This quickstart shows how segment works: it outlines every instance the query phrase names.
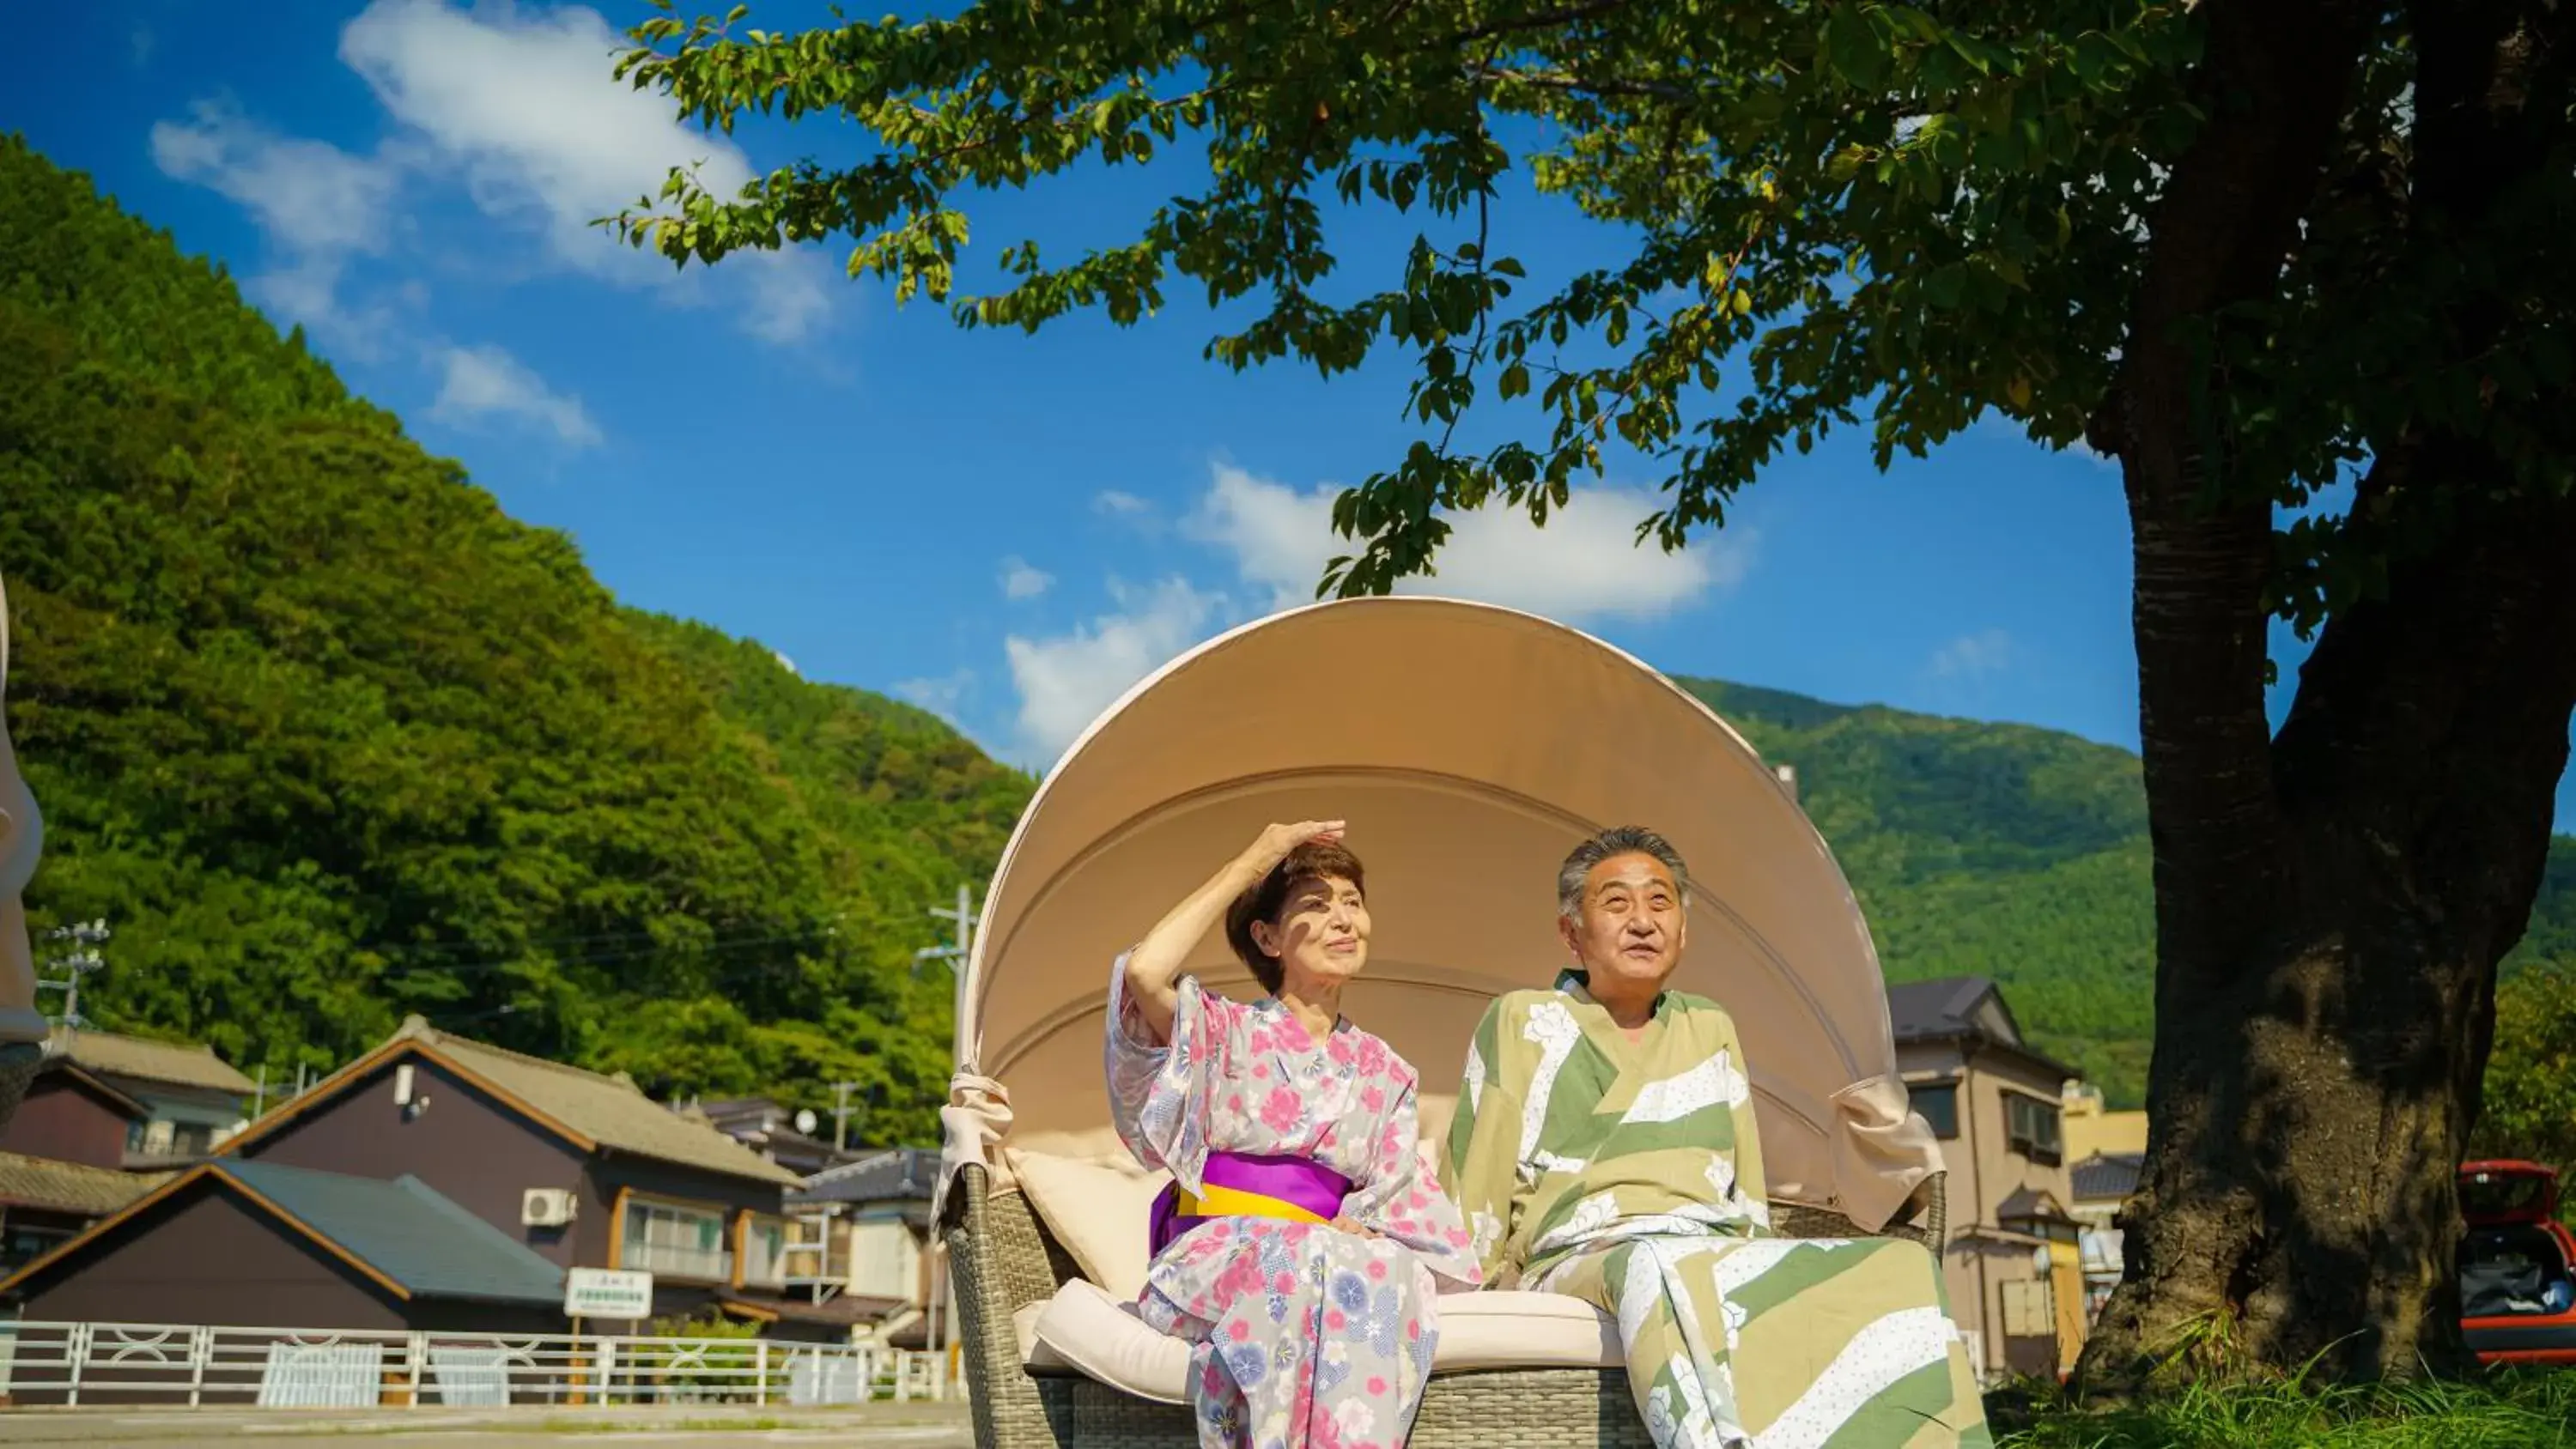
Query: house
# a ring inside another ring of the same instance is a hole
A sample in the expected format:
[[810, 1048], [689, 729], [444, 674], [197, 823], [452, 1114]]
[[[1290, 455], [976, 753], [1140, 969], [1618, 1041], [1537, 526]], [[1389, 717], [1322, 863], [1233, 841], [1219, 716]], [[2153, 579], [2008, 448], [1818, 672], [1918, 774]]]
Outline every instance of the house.
[[[382, 1180], [219, 1156], [175, 1174], [93, 1227], [0, 1280], [0, 1293], [25, 1321], [160, 1323], [418, 1332], [535, 1333], [562, 1332], [563, 1269], [411, 1175]], [[117, 1391], [113, 1367], [82, 1384], [83, 1403], [167, 1399]], [[18, 1406], [61, 1397], [20, 1390], [12, 1398]]]
[[[206, 1165], [234, 1176], [274, 1167], [389, 1185], [406, 1179], [553, 1267], [625, 1268], [654, 1273], [654, 1319], [702, 1318], [718, 1314], [778, 1325], [782, 1336], [813, 1335], [783, 1294], [784, 1193], [798, 1178], [711, 1127], [671, 1111], [626, 1080], [534, 1058], [435, 1030], [414, 1016], [385, 1042], [225, 1142]], [[103, 1224], [65, 1246], [66, 1262], [81, 1266], [142, 1251], [140, 1239]], [[170, 1322], [175, 1300], [147, 1293], [113, 1304], [100, 1291], [79, 1300], [84, 1310], [130, 1322]], [[234, 1281], [233, 1293], [260, 1293], [216, 1262], [209, 1282]], [[239, 1195], [239, 1184], [199, 1178], [193, 1191]], [[322, 1230], [315, 1242], [328, 1251], [355, 1248]], [[98, 1281], [131, 1285], [148, 1280], [117, 1270]], [[314, 1297], [315, 1306], [354, 1301]]]
[[0, 1130], [0, 1151], [109, 1170], [123, 1169], [137, 1125], [151, 1120], [151, 1109], [140, 1099], [107, 1083], [99, 1075], [64, 1055], [48, 1055], [32, 1077], [17, 1113]]
[[129, 1123], [122, 1164], [140, 1170], [160, 1170], [200, 1160], [244, 1124], [243, 1100], [257, 1094], [259, 1085], [203, 1045], [181, 1044], [58, 1025], [48, 1043], [48, 1058], [67, 1061], [142, 1105], [143, 1114]]
[[1899, 1067], [1913, 1103], [1941, 1139], [1947, 1161], [1948, 1239], [1943, 1255], [1946, 1288], [1981, 1375], [2018, 1373], [2054, 1378], [2071, 1369], [2089, 1323], [2084, 1307], [2078, 1220], [2071, 1214], [2072, 1187], [2066, 1161], [2061, 1103], [2072, 1070], [2028, 1046], [1996, 983], [1978, 976], [1891, 985], [1888, 997]]
[[2070, 1213], [2080, 1222], [2079, 1247], [2085, 1287], [2085, 1311], [2088, 1324], [2097, 1317], [2124, 1270], [2124, 1231], [2114, 1224], [2114, 1216], [2137, 1188], [2145, 1160], [2143, 1153], [2095, 1153], [2076, 1162], [2070, 1170], [2071, 1188]]
[[889, 1346], [914, 1350], [928, 1348], [934, 1296], [943, 1313], [953, 1311], [953, 1299], [934, 1278], [930, 1205], [940, 1155], [931, 1148], [884, 1149], [812, 1176], [786, 1200], [796, 1228], [790, 1248], [791, 1286], [813, 1296], [867, 1307], [860, 1337]]
[[125, 1172], [126, 1145], [132, 1125], [148, 1116], [145, 1105], [64, 1057], [50, 1055], [38, 1066], [17, 1112], [0, 1131], [0, 1274], [12, 1271], [150, 1191], [168, 1174]]
[[[796, 1125], [798, 1115], [766, 1097], [693, 1102], [688, 1110], [697, 1113], [708, 1124], [803, 1178], [853, 1160], [857, 1156], [823, 1141]], [[810, 1125], [811, 1113], [803, 1114]]]
[[2147, 1143], [2147, 1114], [2141, 1110], [2108, 1111], [2100, 1088], [2077, 1080], [2068, 1084], [2063, 1094], [2063, 1117], [2068, 1160], [2079, 1163], [2097, 1155], [2144, 1154]]
[[120, 1211], [161, 1184], [169, 1174], [140, 1173], [0, 1150], [0, 1275], [12, 1272], [71, 1239], [96, 1222]]

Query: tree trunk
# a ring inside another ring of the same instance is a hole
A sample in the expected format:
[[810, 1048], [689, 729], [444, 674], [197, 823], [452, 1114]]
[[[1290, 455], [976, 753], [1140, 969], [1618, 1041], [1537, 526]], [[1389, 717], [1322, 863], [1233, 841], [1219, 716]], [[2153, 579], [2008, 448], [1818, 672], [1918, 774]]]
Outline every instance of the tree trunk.
[[2261, 900], [2182, 950], [2197, 907], [2158, 860], [2160, 952], [2149, 1168], [2125, 1215], [2128, 1271], [2087, 1350], [2087, 1378], [2116, 1388], [2191, 1337], [2196, 1322], [2231, 1330], [2228, 1348], [2256, 1362], [2291, 1368], [2322, 1354], [2327, 1373], [2355, 1377], [2464, 1369], [2452, 1253], [2458, 1224], [2454, 1175], [2473, 1123], [2491, 1030], [2495, 964], [2520, 936], [2540, 880], [2576, 694], [2576, 505], [2502, 504], [2464, 523], [2458, 545], [2400, 570], [2385, 600], [2356, 607], [2330, 625], [2303, 674], [2298, 704], [2273, 747], [2276, 841]]
[[[2576, 696], [2576, 502], [2514, 495], [2502, 465], [2480, 439], [2404, 429], [2379, 443], [2362, 502], [2442, 496], [2457, 515], [2392, 563], [2385, 592], [2336, 616], [2303, 670], [2294, 711], [2276, 738], [2263, 725], [2264, 585], [2272, 541], [2267, 490], [2228, 477], [2224, 441], [2204, 419], [2225, 416], [2225, 376], [2188, 355], [2175, 326], [2269, 294], [2329, 155], [2365, 29], [2356, 11], [2321, 4], [2212, 13], [2206, 63], [2211, 120], [2162, 203], [2118, 395], [2096, 429], [2120, 451], [2132, 517], [2144, 764], [2155, 860], [2158, 961], [2149, 1154], [2139, 1192], [2123, 1212], [2127, 1271], [2089, 1342], [2080, 1371], [2088, 1390], [2119, 1392], [2197, 1341], [2247, 1362], [2358, 1378], [2464, 1369], [2455, 1270], [2456, 1168], [2473, 1122], [2491, 1031], [2495, 964], [2522, 934], [2541, 875]], [[2466, 236], [2541, 149], [2517, 144], [2527, 80], [2510, 7], [2421, 12], [2412, 223]], [[2479, 355], [2503, 319], [2466, 312], [2449, 319], [2454, 359]], [[2559, 76], [2534, 109], [2564, 98]]]

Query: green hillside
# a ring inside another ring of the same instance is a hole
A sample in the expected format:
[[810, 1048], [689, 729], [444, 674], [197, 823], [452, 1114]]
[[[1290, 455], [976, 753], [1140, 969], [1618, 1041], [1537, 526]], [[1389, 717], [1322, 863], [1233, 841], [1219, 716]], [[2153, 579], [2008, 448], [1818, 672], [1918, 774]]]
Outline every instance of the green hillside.
[[[104, 915], [117, 933], [81, 1004], [99, 1026], [205, 1040], [250, 1071], [336, 1066], [412, 1013], [498, 1043], [633, 1074], [655, 1092], [766, 1093], [828, 1108], [832, 1081], [860, 1082], [862, 1139], [928, 1141], [946, 1082], [947, 979], [912, 976], [912, 951], [943, 932], [924, 911], [988, 874], [1033, 784], [922, 711], [874, 695], [800, 680], [761, 645], [622, 607], [591, 578], [566, 537], [522, 525], [240, 300], [232, 282], [10, 139], [0, 138], [0, 554], [18, 624], [11, 722], [50, 824], [47, 862], [30, 899], [37, 926]], [[1976, 972], [2000, 978], [2035, 1038], [2132, 1103], [2144, 1086], [2151, 936], [2143, 803], [2134, 756], [2041, 729], [1939, 719], [1705, 681], [1683, 681], [1801, 776], [1802, 796], [1856, 885], [1894, 979]], [[2562, 839], [2524, 957], [2576, 957], [2576, 848]]]
[[327, 367], [242, 304], [233, 284], [11, 140], [0, 142], [0, 551], [19, 625], [11, 723], [50, 825], [47, 861], [29, 901], [38, 925], [104, 915], [116, 934], [81, 1003], [98, 1025], [202, 1038], [251, 1071], [333, 1066], [382, 1038], [409, 1012], [503, 1044], [632, 1073], [654, 1091], [771, 1091], [828, 1106], [827, 1082], [852, 1079], [882, 1112], [864, 1134], [926, 1141], [946, 1076], [948, 996], [944, 978], [912, 979], [912, 950], [941, 932], [925, 910], [989, 871], [1031, 785], [921, 710], [795, 678], [763, 647], [623, 609], [589, 576], [568, 539], [512, 522], [451, 463], [425, 455], [391, 416], [349, 396]]
[[[2139, 760], [2127, 751], [2036, 728], [1936, 718], [1877, 707], [1850, 707], [1715, 681], [1684, 679], [1679, 682], [1731, 720], [1769, 760], [1797, 767], [1801, 801], [1832, 846], [1869, 918], [1891, 981], [1980, 973], [1999, 981], [2028, 1037], [2101, 1085], [2114, 1107], [2142, 1104], [2152, 1027], [2153, 930], [2150, 857]], [[2527, 937], [2505, 963], [2508, 974], [2535, 959], [2576, 960], [2576, 839], [2554, 839], [2547, 876]]]

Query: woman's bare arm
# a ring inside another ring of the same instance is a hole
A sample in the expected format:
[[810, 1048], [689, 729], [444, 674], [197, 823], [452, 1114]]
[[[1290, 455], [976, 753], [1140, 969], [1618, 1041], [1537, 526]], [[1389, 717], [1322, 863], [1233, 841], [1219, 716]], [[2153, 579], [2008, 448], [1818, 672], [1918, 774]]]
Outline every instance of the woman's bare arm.
[[1256, 841], [1165, 914], [1129, 954], [1125, 970], [1125, 989], [1156, 1041], [1168, 1040], [1178, 1002], [1176, 985], [1186, 956], [1209, 931], [1218, 925], [1230, 903], [1244, 891], [1256, 885], [1296, 847], [1310, 840], [1340, 838], [1345, 825], [1340, 821], [1307, 821], [1268, 826]]

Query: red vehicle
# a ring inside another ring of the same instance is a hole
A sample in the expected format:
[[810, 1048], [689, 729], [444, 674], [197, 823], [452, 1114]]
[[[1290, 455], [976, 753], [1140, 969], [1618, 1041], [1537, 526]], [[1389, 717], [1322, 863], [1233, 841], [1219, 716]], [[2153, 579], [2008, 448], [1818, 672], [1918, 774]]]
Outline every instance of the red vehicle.
[[2525, 1161], [2493, 1160], [2464, 1163], [2460, 1170], [2459, 1190], [2466, 1231], [2458, 1251], [2464, 1331], [2469, 1346], [2484, 1363], [2576, 1364], [2576, 1238], [2557, 1220], [2558, 1174], [2553, 1168]]

